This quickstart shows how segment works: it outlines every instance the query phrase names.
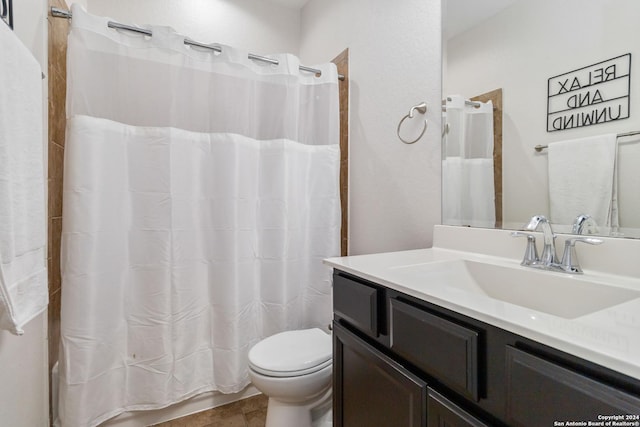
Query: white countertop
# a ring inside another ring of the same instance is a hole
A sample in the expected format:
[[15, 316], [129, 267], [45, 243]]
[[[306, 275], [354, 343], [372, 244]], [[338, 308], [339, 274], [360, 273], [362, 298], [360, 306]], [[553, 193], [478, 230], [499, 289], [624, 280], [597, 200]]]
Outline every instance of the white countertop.
[[[461, 260], [477, 261], [510, 268], [531, 269], [519, 265], [519, 258], [498, 256], [440, 247], [426, 249], [325, 259], [325, 264], [398, 291], [476, 319], [590, 361], [640, 380], [640, 297], [572, 319], [565, 318], [538, 311], [447, 285], [446, 280], [428, 280], [417, 275], [406, 274], [406, 266]], [[640, 277], [615, 275], [585, 269], [585, 274], [580, 276], [544, 271], [539, 272], [541, 279], [547, 275], [557, 275], [569, 281], [573, 277], [595, 281], [613, 286], [640, 291]]]

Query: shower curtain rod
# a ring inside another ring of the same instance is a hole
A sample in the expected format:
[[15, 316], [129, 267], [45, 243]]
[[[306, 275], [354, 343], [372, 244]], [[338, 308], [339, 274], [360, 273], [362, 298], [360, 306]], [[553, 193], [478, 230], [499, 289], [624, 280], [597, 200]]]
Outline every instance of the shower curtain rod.
[[[481, 106], [482, 104], [482, 102], [477, 101], [473, 101], [466, 99], [465, 101], [465, 105], [468, 106], [472, 106], [477, 108]], [[445, 99], [442, 100], [442, 104], [445, 105], [447, 101], [452, 101], [452, 98], [448, 97]]]
[[[629, 136], [639, 135], [640, 131], [630, 131], [632, 132], [621, 133], [616, 135], [616, 138], [628, 137]], [[540, 152], [545, 149], [548, 148], [548, 145], [537, 145], [533, 148], [536, 152]], [[629, 142], [637, 142], [635, 141], [626, 141]]]
[[[151, 37], [153, 31], [137, 27], [110, 21], [108, 21], [108, 27], [110, 28], [131, 31]], [[50, 10], [51, 16], [59, 18], [70, 19], [72, 18], [72, 13], [70, 11], [55, 7], [51, 7]], [[222, 48], [218, 46], [205, 44], [185, 38], [184, 44], [213, 50], [217, 52], [222, 52]], [[279, 65], [279, 61], [274, 59], [249, 53], [247, 58], [254, 60], [270, 63], [275, 65]], [[321, 74], [321, 70], [301, 65], [299, 67], [300, 70], [317, 74]], [[338, 79], [344, 82], [345, 78], [344, 75], [338, 74]]]
[[[465, 99], [465, 106], [473, 106], [474, 108], [478, 108], [482, 106], [483, 103], [479, 101], [472, 101], [467, 99], [466, 101]], [[448, 101], [452, 101], [452, 98], [448, 97], [447, 98], [442, 100], [441, 104], [442, 104], [441, 109], [442, 113], [447, 111], [446, 102]], [[494, 104], [493, 109], [494, 110], [498, 109], [497, 108]]]

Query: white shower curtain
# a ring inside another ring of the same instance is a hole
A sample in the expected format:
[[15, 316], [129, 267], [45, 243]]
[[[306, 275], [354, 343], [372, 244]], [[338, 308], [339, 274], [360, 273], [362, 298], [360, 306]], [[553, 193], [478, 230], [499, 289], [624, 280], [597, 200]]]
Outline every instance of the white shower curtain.
[[321, 76], [299, 71], [297, 57], [276, 54], [279, 66], [247, 60], [247, 53], [222, 45], [222, 53], [184, 46], [184, 37], [165, 27], [150, 27], [153, 37], [107, 28], [107, 19], [90, 15], [75, 5], [68, 47], [67, 139], [65, 164], [62, 251], [62, 304], [59, 424], [63, 426], [93, 426], [124, 411], [164, 407], [204, 391], [236, 392], [248, 385], [247, 350], [261, 338], [289, 328], [324, 327], [331, 321], [331, 271], [320, 262], [325, 257], [339, 255], [340, 220], [337, 71], [332, 64], [319, 65]]
[[481, 103], [476, 107], [465, 104], [465, 98], [459, 95], [451, 95], [446, 98], [446, 124], [443, 142], [443, 160], [442, 169], [443, 191], [442, 197], [443, 213], [443, 223], [450, 225], [466, 225], [482, 227], [494, 227], [496, 219], [495, 204], [493, 149], [494, 134], [493, 129], [493, 106], [491, 102]]

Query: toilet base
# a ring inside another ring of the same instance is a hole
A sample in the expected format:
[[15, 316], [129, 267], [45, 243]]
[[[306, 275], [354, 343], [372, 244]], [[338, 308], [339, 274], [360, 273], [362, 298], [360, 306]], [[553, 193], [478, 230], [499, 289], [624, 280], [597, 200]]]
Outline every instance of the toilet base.
[[[331, 405], [332, 391], [330, 387], [321, 397], [312, 399], [311, 401], [298, 403], [281, 402], [273, 398], [269, 398], [267, 412], [266, 422], [265, 427], [314, 427], [313, 418], [323, 416], [325, 412], [331, 410]], [[316, 407], [319, 411], [323, 407], [321, 413], [316, 412]]]

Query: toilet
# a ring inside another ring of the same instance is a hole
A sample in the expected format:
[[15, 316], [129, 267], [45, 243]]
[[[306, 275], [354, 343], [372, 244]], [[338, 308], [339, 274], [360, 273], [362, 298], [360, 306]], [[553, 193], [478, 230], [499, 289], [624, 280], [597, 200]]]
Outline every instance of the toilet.
[[312, 329], [287, 331], [266, 338], [252, 347], [249, 352], [249, 375], [254, 386], [269, 398], [267, 412], [266, 427], [304, 427], [332, 425], [327, 420], [330, 416], [332, 404], [331, 393], [332, 363], [332, 342], [331, 335], [317, 328]]

